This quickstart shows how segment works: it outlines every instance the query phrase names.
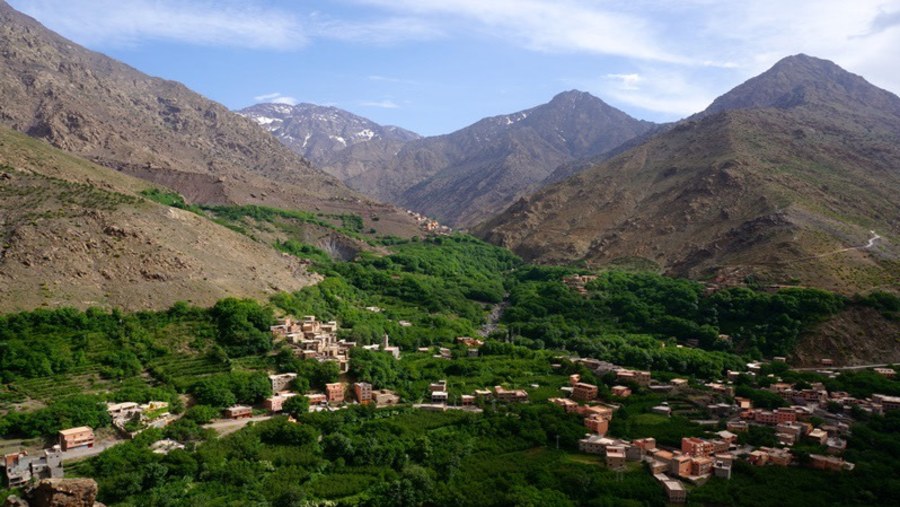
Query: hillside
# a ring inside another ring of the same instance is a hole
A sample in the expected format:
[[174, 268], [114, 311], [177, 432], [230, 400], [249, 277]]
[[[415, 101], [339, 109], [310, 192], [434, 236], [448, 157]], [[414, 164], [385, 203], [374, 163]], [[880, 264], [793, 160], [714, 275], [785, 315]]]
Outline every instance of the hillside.
[[191, 202], [219, 204], [258, 204], [332, 212], [354, 212], [367, 218], [378, 215], [377, 223], [369, 224], [388, 234], [408, 235], [415, 232], [414, 223], [393, 207], [371, 202], [342, 185], [338, 180], [310, 166], [308, 162], [281, 145], [251, 121], [193, 92], [179, 83], [151, 77], [121, 63], [68, 41], [0, 1], [0, 92], [4, 99], [0, 105], [0, 123], [97, 163], [177, 190]]
[[145, 182], [71, 156], [18, 133], [0, 127], [0, 308], [0, 312], [16, 311], [41, 307], [71, 306], [81, 308], [96, 306], [130, 310], [167, 308], [179, 299], [205, 305], [227, 296], [265, 298], [277, 292], [295, 290], [316, 282], [320, 277], [307, 272], [299, 261], [190, 212], [162, 206], [140, 197], [137, 192], [150, 186]]
[[[480, 236], [510, 248], [527, 259], [548, 262], [588, 261], [591, 265], [625, 264], [655, 267], [671, 274], [711, 280], [810, 285], [848, 292], [900, 284], [900, 208], [897, 197], [900, 193], [900, 99], [825, 61], [801, 55], [784, 59], [770, 70], [717, 100], [710, 109], [633, 149], [522, 200], [477, 229]], [[783, 90], [790, 90], [791, 100], [785, 100]]]

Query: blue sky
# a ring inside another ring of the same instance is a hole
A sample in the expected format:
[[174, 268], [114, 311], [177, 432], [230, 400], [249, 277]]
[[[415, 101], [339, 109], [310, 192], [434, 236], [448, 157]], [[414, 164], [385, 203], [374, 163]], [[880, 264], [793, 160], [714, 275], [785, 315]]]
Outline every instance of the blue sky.
[[328, 0], [7, 0], [12, 5], [70, 39], [154, 75], [179, 81], [202, 94], [235, 110], [264, 100], [335, 105], [385, 124], [394, 124], [429, 136], [454, 131], [487, 116], [513, 112], [546, 102], [556, 93], [570, 89], [585, 90], [636, 117], [654, 121], [673, 121], [705, 108], [715, 97], [773, 65], [781, 57], [802, 52], [830, 60], [897, 94], [900, 87], [900, 0], [855, 0]]

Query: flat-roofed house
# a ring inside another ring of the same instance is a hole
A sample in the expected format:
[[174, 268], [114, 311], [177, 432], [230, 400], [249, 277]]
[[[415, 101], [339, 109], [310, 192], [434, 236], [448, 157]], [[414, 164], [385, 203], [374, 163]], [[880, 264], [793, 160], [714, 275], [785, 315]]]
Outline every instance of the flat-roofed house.
[[269, 375], [268, 377], [270, 381], [273, 393], [278, 393], [282, 391], [287, 389], [290, 385], [297, 377], [297, 373], [286, 373], [282, 374]]
[[354, 391], [357, 402], [361, 404], [369, 404], [372, 400], [372, 384], [365, 382], [358, 382], [354, 384]]
[[327, 399], [329, 403], [342, 403], [345, 398], [345, 393], [347, 385], [344, 383], [338, 382], [336, 383], [332, 383], [326, 384], [326, 393]]
[[74, 448], [83, 447], [93, 448], [95, 441], [95, 435], [91, 427], [82, 426], [73, 428], [66, 429], [59, 431], [59, 444], [62, 451], [67, 451]]
[[240, 405], [235, 405], [225, 409], [223, 412], [224, 416], [229, 419], [244, 419], [252, 417], [252, 409], [250, 406]]
[[618, 469], [624, 467], [626, 462], [626, 458], [625, 447], [621, 446], [607, 446], [605, 454], [605, 459], [607, 467], [611, 469]]
[[596, 414], [592, 414], [585, 417], [583, 422], [584, 422], [585, 427], [593, 433], [604, 435], [608, 432], [609, 424], [609, 420], [602, 417], [602, 416]]
[[582, 382], [579, 382], [573, 385], [572, 399], [584, 402], [592, 401], [598, 396], [598, 387], [595, 385]]
[[611, 395], [623, 398], [629, 397], [633, 393], [629, 387], [620, 385], [616, 385], [611, 388]]
[[678, 481], [671, 479], [663, 474], [655, 474], [654, 476], [664, 489], [666, 493], [668, 501], [671, 503], [686, 503], [687, 493], [683, 485]]
[[381, 390], [373, 391], [372, 397], [374, 401], [377, 406], [382, 406], [395, 405], [400, 402], [400, 398], [397, 394], [389, 390], [383, 389]]

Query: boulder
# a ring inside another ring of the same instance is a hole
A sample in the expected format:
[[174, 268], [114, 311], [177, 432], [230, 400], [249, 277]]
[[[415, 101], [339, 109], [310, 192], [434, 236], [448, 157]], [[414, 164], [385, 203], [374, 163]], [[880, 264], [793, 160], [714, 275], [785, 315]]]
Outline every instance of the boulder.
[[94, 507], [98, 489], [97, 483], [92, 479], [43, 479], [32, 488], [25, 493], [29, 507]]

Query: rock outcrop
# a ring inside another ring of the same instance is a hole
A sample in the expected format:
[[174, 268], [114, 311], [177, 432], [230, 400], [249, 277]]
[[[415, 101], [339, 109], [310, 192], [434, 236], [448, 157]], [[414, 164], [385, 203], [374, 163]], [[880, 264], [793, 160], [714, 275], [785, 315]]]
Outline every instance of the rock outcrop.
[[96, 502], [98, 487], [97, 483], [92, 479], [44, 479], [25, 491], [24, 498], [11, 496], [6, 499], [5, 507], [103, 507], [103, 504]]

